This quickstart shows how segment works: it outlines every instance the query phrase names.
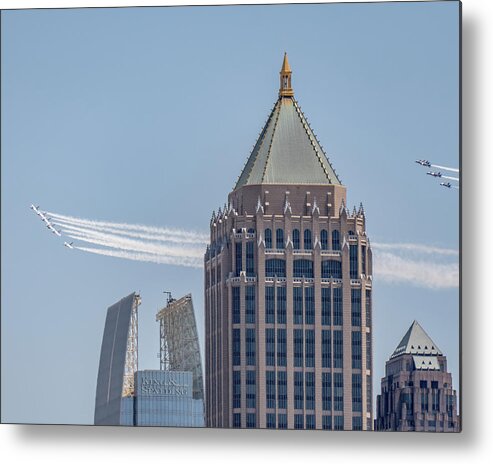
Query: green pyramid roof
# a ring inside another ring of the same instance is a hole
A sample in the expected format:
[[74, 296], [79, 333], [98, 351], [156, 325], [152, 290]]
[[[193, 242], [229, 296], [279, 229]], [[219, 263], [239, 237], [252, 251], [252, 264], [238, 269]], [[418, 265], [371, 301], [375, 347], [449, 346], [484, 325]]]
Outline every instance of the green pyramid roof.
[[417, 321], [414, 321], [397, 347], [391, 356], [391, 358], [404, 354], [423, 355], [442, 355], [441, 351], [424, 330]]

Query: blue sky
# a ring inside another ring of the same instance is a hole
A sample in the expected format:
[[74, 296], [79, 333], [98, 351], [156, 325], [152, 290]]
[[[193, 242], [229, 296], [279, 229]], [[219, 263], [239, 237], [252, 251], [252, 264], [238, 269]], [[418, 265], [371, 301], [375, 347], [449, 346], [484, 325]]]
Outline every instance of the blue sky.
[[[284, 51], [289, 53], [295, 96], [347, 189], [349, 205], [364, 203], [369, 237], [376, 243], [407, 243], [459, 250], [458, 192], [442, 188], [413, 161], [423, 157], [441, 165], [459, 167], [458, 61], [458, 2], [349, 4], [229, 7], [96, 9], [17, 11], [2, 12], [2, 205], [2, 421], [92, 424], [99, 351], [107, 306], [136, 290], [144, 297], [140, 312], [140, 368], [157, 368], [159, 343], [155, 313], [164, 302], [163, 290], [172, 290], [176, 297], [192, 292], [201, 336], [203, 332], [203, 278], [201, 269], [124, 260], [65, 249], [62, 239], [52, 235], [28, 208], [33, 202], [50, 211], [85, 218], [207, 232], [211, 211], [224, 203], [277, 96], [279, 71]], [[374, 272], [374, 388], [376, 393], [386, 360], [415, 318], [448, 357], [456, 389], [458, 385], [458, 287], [426, 288], [419, 280], [417, 265], [428, 273], [457, 266], [457, 256], [396, 249], [393, 254], [411, 263], [411, 279], [392, 282]]]

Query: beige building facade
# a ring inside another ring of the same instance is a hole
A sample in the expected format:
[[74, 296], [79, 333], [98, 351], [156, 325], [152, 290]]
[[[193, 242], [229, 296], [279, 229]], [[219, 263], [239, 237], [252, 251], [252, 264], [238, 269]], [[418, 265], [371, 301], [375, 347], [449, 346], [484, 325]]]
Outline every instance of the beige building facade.
[[226, 205], [213, 213], [210, 225], [210, 242], [205, 257], [206, 377], [206, 426], [214, 427], [349, 430], [372, 430], [372, 258], [370, 242], [366, 234], [363, 205], [351, 212], [346, 207], [346, 187], [342, 185], [294, 97], [288, 60], [285, 55], [280, 75], [279, 97]]

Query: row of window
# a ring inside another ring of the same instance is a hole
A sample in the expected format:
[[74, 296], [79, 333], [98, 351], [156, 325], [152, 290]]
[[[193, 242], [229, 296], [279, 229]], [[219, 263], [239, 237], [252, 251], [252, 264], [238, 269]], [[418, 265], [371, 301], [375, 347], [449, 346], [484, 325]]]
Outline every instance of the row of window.
[[[284, 249], [285, 243], [284, 230], [280, 228], [275, 230], [275, 237], [273, 237], [272, 229], [268, 228], [264, 230], [265, 240], [265, 247], [268, 249], [274, 248], [279, 249]], [[305, 229], [303, 233], [303, 249], [308, 250], [313, 249], [312, 231], [309, 229]], [[294, 249], [301, 249], [301, 235], [299, 229], [292, 229], [292, 241]], [[320, 230], [320, 239], [321, 249], [325, 250], [329, 249], [328, 231], [325, 229]], [[340, 250], [340, 234], [338, 230], [334, 230], [331, 235], [332, 239], [332, 250]], [[276, 247], [272, 247], [274, 243]]]

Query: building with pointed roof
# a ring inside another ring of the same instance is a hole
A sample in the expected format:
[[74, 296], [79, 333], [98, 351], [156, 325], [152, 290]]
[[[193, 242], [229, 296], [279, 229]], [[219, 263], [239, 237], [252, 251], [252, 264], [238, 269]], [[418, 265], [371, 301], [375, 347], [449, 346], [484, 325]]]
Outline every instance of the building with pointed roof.
[[454, 432], [459, 431], [459, 419], [457, 415], [457, 403], [456, 392], [453, 388], [451, 374], [447, 372], [447, 363], [446, 358], [436, 344], [415, 319], [410, 327], [386, 363], [386, 372], [381, 384], [381, 393], [377, 398], [377, 417], [375, 423], [375, 430]]
[[210, 223], [210, 242], [205, 255], [206, 377], [206, 425], [212, 427], [372, 430], [372, 330], [371, 326], [372, 254], [365, 228], [365, 215], [362, 205], [351, 213], [346, 207], [346, 188], [339, 179], [294, 97], [291, 68], [285, 53], [281, 70], [279, 95], [267, 121], [225, 205], [212, 215]]

